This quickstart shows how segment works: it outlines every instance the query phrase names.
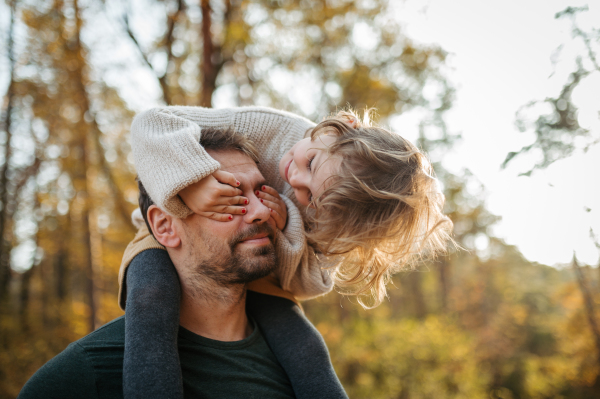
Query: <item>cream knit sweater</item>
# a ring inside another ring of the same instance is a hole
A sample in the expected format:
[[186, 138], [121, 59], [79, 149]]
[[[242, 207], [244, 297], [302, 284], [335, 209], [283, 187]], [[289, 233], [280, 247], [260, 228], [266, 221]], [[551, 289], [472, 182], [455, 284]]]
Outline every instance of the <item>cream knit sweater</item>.
[[[157, 205], [174, 216], [184, 218], [193, 213], [178, 196], [179, 191], [218, 170], [221, 165], [210, 156], [199, 143], [203, 128], [231, 128], [245, 135], [254, 142], [259, 152], [259, 169], [268, 183], [280, 193], [287, 206], [288, 218], [286, 228], [276, 236], [276, 249], [279, 263], [276, 274], [283, 289], [291, 292], [297, 299], [307, 299], [330, 292], [333, 285], [326, 259], [315, 253], [312, 247], [308, 246], [304, 232], [303, 216], [308, 209], [297, 202], [292, 189], [279, 175], [278, 164], [283, 155], [315, 126], [313, 122], [293, 114], [265, 107], [250, 107], [223, 109], [218, 110], [200, 107], [173, 106], [148, 110], [135, 117], [131, 129], [131, 144], [137, 172], [149, 195]], [[138, 210], [138, 225], [141, 214]]]

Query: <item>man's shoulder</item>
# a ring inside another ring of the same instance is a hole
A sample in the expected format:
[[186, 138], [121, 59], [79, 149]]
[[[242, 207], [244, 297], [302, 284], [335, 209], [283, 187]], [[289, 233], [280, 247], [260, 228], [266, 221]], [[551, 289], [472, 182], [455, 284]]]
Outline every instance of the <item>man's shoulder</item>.
[[78, 344], [87, 349], [94, 346], [113, 345], [119, 342], [123, 344], [125, 335], [124, 336], [125, 316], [120, 317], [115, 319], [100, 327], [86, 336], [73, 343], [74, 344]]
[[76, 342], [69, 345], [65, 350], [53, 358], [40, 368], [29, 380], [25, 385], [19, 394], [18, 399], [48, 398], [78, 398], [82, 397], [97, 398], [97, 393], [95, 389], [95, 383], [93, 367], [83, 347]]
[[[77, 341], [73, 342], [62, 352], [50, 360], [36, 372], [26, 384], [19, 395], [18, 399], [43, 398], [98, 398], [98, 389], [103, 388], [102, 391], [119, 391], [121, 387], [124, 338], [124, 318], [120, 317], [110, 322]], [[114, 378], [119, 381], [110, 382], [110, 387], [98, 386]]]

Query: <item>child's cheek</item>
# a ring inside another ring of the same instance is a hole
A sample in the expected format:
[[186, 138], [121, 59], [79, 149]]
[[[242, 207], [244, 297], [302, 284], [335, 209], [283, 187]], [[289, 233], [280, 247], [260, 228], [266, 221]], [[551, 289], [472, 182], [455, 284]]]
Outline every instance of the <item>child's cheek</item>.
[[287, 164], [288, 156], [288, 154], [285, 154], [280, 161], [278, 169], [279, 169], [279, 173], [281, 178], [286, 181], [285, 176], [285, 168]]

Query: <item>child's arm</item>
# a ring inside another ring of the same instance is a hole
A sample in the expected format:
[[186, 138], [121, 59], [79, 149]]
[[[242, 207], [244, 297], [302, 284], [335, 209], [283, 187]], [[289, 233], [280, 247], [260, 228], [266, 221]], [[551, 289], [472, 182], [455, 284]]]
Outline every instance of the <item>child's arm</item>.
[[206, 115], [207, 125], [202, 127], [193, 121], [175, 114], [171, 107], [150, 109], [136, 116], [131, 126], [131, 145], [137, 171], [140, 179], [143, 183], [149, 195], [160, 208], [164, 209], [174, 216], [184, 218], [193, 213], [183, 202], [177, 194], [185, 188], [216, 172], [220, 167], [219, 163], [211, 157], [200, 144], [202, 128], [211, 126], [224, 128], [231, 127], [233, 117], [231, 112], [210, 112], [206, 109], [198, 107], [197, 114]]
[[281, 157], [296, 142], [303, 138], [306, 131], [315, 124], [297, 115], [265, 107], [245, 107], [225, 109], [212, 109], [200, 107], [163, 107], [148, 110], [136, 116], [131, 126], [131, 145], [137, 172], [148, 193], [157, 205], [174, 216], [184, 218], [193, 213], [185, 204], [177, 194], [186, 187], [210, 175], [221, 167], [205, 150], [199, 143], [204, 128], [234, 129], [242, 133], [254, 142], [259, 152], [259, 168], [271, 186], [282, 193], [285, 185], [276, 168]]
[[159, 249], [148, 249], [135, 256], [127, 268], [126, 282], [125, 347], [123, 370], [123, 390], [125, 399], [157, 399], [164, 398], [183, 399], [183, 384], [177, 346], [177, 337], [179, 325], [180, 287], [178, 276], [166, 250]]
[[327, 348], [321, 335], [302, 313], [301, 309], [292, 301], [279, 297], [248, 291], [247, 296], [247, 311], [257, 322], [268, 344], [288, 376], [297, 399], [329, 398], [348, 398], [333, 368]]

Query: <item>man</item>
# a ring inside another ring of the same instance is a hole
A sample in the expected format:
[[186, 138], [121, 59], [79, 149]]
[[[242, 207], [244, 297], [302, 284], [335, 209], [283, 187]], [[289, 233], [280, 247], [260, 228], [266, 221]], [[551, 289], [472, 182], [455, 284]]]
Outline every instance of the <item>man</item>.
[[[166, 248], [179, 276], [181, 286], [179, 352], [186, 397], [244, 397], [293, 398], [294, 394], [288, 377], [264, 340], [260, 331], [246, 314], [246, 284], [271, 273], [276, 265], [274, 244], [275, 224], [268, 210], [253, 193], [265, 182], [249, 152], [220, 148], [207, 150], [211, 156], [221, 164], [221, 169], [235, 174], [241, 183], [240, 189], [249, 201], [246, 214], [234, 217], [231, 222], [219, 222], [194, 214], [182, 220], [171, 216], [147, 200], [147, 208], [141, 210], [156, 239]], [[122, 380], [124, 341], [124, 320], [122, 316], [74, 343], [40, 369], [23, 388], [18, 398], [123, 398]], [[213, 142], [231, 143], [227, 133], [214, 131]], [[145, 190], [140, 185], [142, 197]]]

